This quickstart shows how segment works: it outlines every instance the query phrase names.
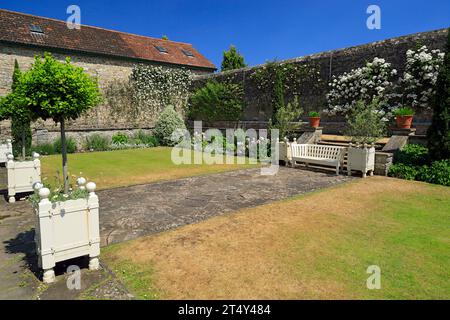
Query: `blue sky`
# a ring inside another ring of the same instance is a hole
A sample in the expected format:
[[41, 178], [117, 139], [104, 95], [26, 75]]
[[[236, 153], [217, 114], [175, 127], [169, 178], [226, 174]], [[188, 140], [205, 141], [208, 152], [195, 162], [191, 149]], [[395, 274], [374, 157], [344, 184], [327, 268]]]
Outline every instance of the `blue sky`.
[[[271, 1], [267, 0], [130, 0], [126, 1], [88, 0], [31, 0], [27, 1], [9, 0], [0, 0], [0, 8], [65, 20], [67, 19], [66, 8], [73, 3], [81, 7], [82, 14], [82, 23], [117, 30], [149, 36], [160, 37], [165, 34], [172, 40], [191, 43], [215, 64], [220, 67], [223, 50], [233, 43], [243, 55], [250, 66], [270, 60], [291, 58], [313, 53], [356, 45], [412, 33], [442, 28], [450, 26], [450, 0], [444, 0], [381, 0], [364, 1], [360, 0]], [[370, 30], [366, 27], [367, 7], [373, 3], [381, 7], [381, 30]]]

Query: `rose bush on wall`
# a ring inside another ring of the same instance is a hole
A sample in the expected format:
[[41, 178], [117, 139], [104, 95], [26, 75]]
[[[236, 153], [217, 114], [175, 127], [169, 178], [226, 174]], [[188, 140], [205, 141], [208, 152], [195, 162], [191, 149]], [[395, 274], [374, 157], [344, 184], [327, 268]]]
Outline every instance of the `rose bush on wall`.
[[426, 109], [430, 109], [430, 101], [435, 93], [435, 87], [440, 67], [443, 63], [443, 59], [445, 54], [440, 52], [440, 50], [435, 50], [429, 51], [425, 45], [415, 51], [409, 49], [406, 54], [407, 57], [404, 75], [400, 80], [400, 86], [403, 90], [402, 95], [402, 100], [399, 106], [404, 106], [411, 107], [418, 111]]
[[444, 54], [437, 50], [430, 51], [425, 45], [416, 50], [407, 50], [405, 71], [401, 77], [397, 78], [397, 70], [392, 68], [390, 63], [383, 59], [376, 57], [364, 66], [338, 76], [334, 76], [329, 85], [330, 89], [327, 95], [328, 106], [325, 112], [331, 115], [349, 115], [358, 100], [368, 104], [374, 98], [385, 102], [380, 105], [379, 113], [383, 115], [383, 120], [387, 120], [392, 117], [394, 110], [403, 107], [413, 107], [418, 113], [430, 107], [429, 101], [435, 93], [435, 86], [439, 69], [443, 62]]
[[[334, 76], [330, 84], [330, 90], [327, 96], [328, 104], [328, 109], [323, 111], [331, 115], [346, 115], [352, 112], [357, 102], [369, 103], [374, 99], [380, 101], [384, 101], [388, 100], [390, 94], [390, 90], [393, 86], [394, 78], [397, 74], [397, 70], [391, 68], [391, 64], [382, 59], [375, 57], [372, 62], [368, 62], [364, 67], [355, 69], [338, 77]], [[385, 117], [390, 116], [392, 109], [387, 103], [380, 104], [380, 113]]]

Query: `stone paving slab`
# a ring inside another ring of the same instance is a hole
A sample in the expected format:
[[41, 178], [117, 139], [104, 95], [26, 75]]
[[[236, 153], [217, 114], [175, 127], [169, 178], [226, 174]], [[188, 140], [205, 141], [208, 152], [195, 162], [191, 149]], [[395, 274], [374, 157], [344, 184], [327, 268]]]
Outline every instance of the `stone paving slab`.
[[250, 169], [210, 175], [193, 177], [171, 181], [101, 191], [98, 193], [101, 205], [100, 220], [102, 245], [106, 245], [125, 241], [171, 229], [244, 208], [253, 207], [278, 200], [332, 186], [355, 178], [344, 175], [337, 176], [333, 173], [295, 169], [280, 167], [278, 174], [274, 176], [262, 176], [259, 169]]
[[[259, 169], [250, 169], [135, 186], [99, 191], [101, 240], [103, 246], [153, 234], [241, 209], [260, 205], [278, 200], [328, 187], [354, 179], [345, 175], [336, 176], [334, 173], [320, 172], [281, 167], [276, 176], [262, 176]], [[82, 272], [82, 291], [69, 291], [66, 286], [65, 264], [59, 265], [57, 272], [57, 282], [49, 286], [43, 285], [40, 280], [40, 272], [37, 267], [34, 240], [34, 218], [32, 208], [27, 201], [19, 201], [13, 204], [8, 204], [4, 193], [0, 198], [0, 299], [133, 299], [123, 286], [105, 266], [100, 271], [92, 272], [84, 268]], [[0, 167], [0, 183], [4, 181], [5, 169]], [[72, 262], [75, 264], [83, 266], [83, 262]]]

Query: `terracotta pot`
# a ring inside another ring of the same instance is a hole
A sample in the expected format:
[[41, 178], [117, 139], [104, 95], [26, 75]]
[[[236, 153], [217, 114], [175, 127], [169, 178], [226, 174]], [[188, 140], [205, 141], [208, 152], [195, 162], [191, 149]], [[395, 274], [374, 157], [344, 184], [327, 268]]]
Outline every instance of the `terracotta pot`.
[[310, 126], [314, 128], [318, 128], [320, 125], [320, 119], [322, 118], [318, 117], [310, 117], [309, 120]]
[[398, 128], [405, 129], [410, 129], [412, 125], [413, 117], [414, 116], [397, 116], [396, 118], [397, 126]]

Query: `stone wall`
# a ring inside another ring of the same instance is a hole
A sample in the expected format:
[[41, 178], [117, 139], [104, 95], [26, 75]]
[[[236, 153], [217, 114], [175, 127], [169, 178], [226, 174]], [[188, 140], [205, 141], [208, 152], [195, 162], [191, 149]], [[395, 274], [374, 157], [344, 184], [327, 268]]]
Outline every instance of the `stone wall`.
[[[115, 112], [107, 103], [105, 98], [103, 104], [91, 110], [83, 115], [78, 119], [67, 124], [68, 135], [81, 138], [94, 132], [101, 132], [107, 135], [111, 135], [117, 131], [127, 130], [140, 128], [145, 129], [152, 129], [155, 119], [147, 114], [139, 114], [131, 120], [128, 116], [129, 112], [122, 110]], [[69, 53], [52, 52], [53, 56], [59, 60], [64, 61], [68, 55], [74, 64], [84, 68], [88, 74], [98, 78], [99, 84], [103, 92], [109, 86], [113, 83], [119, 81], [127, 81], [132, 71], [133, 67], [137, 62], [118, 58]], [[36, 48], [0, 43], [0, 96], [8, 93], [11, 88], [14, 65], [16, 58], [22, 71], [30, 68], [36, 55], [42, 55], [44, 50]], [[59, 128], [52, 120], [47, 121], [38, 121], [32, 125], [33, 132], [33, 136], [37, 137], [39, 132], [39, 138], [47, 140], [53, 139], [59, 132]], [[10, 121], [4, 121], [0, 123], [0, 139], [4, 139], [10, 136]], [[195, 73], [202, 74], [202, 71], [196, 70], [191, 70]]]
[[[446, 29], [419, 33], [358, 46], [315, 54], [279, 62], [281, 63], [312, 64], [319, 67], [321, 76], [325, 84], [329, 82], [332, 76], [341, 74], [362, 66], [375, 57], [385, 58], [399, 74], [403, 74], [406, 57], [406, 50], [414, 49], [419, 45], [425, 45], [431, 49], [444, 49], [447, 33]], [[245, 98], [247, 106], [242, 120], [246, 121], [261, 122], [267, 121], [272, 114], [272, 107], [261, 95], [257, 88], [255, 83], [250, 77], [260, 66], [245, 68], [238, 70], [197, 77], [193, 84], [193, 89], [199, 87], [209, 79], [215, 79], [219, 81], [226, 79], [244, 84]], [[306, 115], [309, 110], [323, 110], [326, 105], [327, 86], [325, 85], [319, 90], [313, 90], [307, 87], [297, 90], [304, 93], [301, 97], [301, 103]], [[322, 122], [324, 133], [340, 133], [344, 127], [344, 119], [323, 117]], [[430, 114], [424, 114], [415, 116], [415, 124], [418, 134], [424, 133], [430, 122]]]

